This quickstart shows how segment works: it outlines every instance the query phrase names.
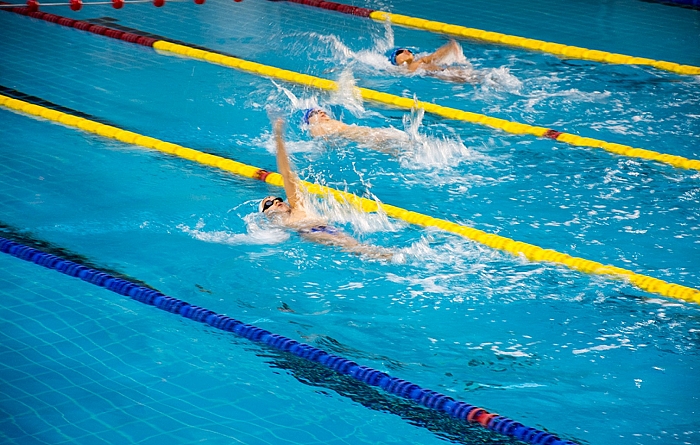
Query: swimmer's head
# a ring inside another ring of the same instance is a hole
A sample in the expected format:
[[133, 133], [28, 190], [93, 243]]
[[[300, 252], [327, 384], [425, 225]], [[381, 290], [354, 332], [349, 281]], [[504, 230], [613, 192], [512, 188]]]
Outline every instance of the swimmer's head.
[[308, 125], [313, 124], [324, 118], [329, 119], [328, 115], [325, 111], [320, 108], [311, 108], [304, 111], [303, 122]]
[[406, 48], [396, 48], [391, 54], [389, 58], [392, 64], [397, 66], [401, 65], [405, 63], [410, 63], [414, 60], [414, 55], [412, 51]]
[[262, 200], [259, 204], [259, 211], [264, 214], [275, 213], [279, 211], [285, 211], [289, 210], [289, 206], [280, 197], [268, 196]]

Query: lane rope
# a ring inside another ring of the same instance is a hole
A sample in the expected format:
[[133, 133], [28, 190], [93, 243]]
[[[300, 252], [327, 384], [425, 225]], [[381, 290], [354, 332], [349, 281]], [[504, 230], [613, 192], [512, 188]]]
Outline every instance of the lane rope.
[[385, 21], [405, 27], [424, 30], [436, 33], [468, 38], [497, 44], [501, 44], [548, 53], [573, 59], [579, 59], [612, 64], [627, 64], [651, 66], [658, 69], [684, 75], [700, 75], [700, 67], [625, 55], [579, 47], [566, 45], [488, 31], [387, 12], [355, 7], [339, 3], [319, 0], [286, 0], [290, 2], [370, 18], [376, 21]]
[[[599, 148], [618, 155], [655, 161], [679, 168], [696, 170], [700, 171], [700, 161], [670, 154], [663, 154], [658, 152], [581, 136], [470, 112], [363, 88], [356, 88], [363, 99], [392, 106], [401, 109], [411, 110], [415, 107], [419, 107], [430, 113], [453, 120], [464, 121], [494, 128], [513, 134], [528, 134], [538, 137], [548, 138], [574, 146]], [[9, 11], [58, 24], [129, 42], [151, 47], [161, 52], [169, 53], [236, 69], [253, 74], [328, 91], [337, 90], [338, 84], [333, 81], [249, 61], [201, 47], [196, 47], [180, 42], [163, 40], [88, 22], [75, 20], [41, 12], [30, 12], [25, 8], [10, 8]]]
[[[438, 228], [461, 236], [489, 247], [537, 262], [548, 262], [565, 266], [571, 269], [589, 274], [606, 275], [623, 279], [645, 291], [663, 296], [700, 304], [700, 290], [650, 277], [625, 269], [569, 255], [480, 230], [375, 201], [329, 187], [302, 181], [303, 185], [309, 193], [323, 197], [331, 196], [340, 203], [347, 203], [365, 212], [383, 212], [389, 216], [418, 226]], [[125, 143], [149, 148], [208, 166], [213, 167], [238, 175], [259, 180], [283, 188], [283, 180], [280, 174], [225, 158], [203, 152], [69, 114], [5, 96], [0, 94], [0, 105], [12, 110], [24, 113]]]
[[[69, 6], [72, 11], [80, 11], [83, 6], [106, 5], [111, 5], [115, 9], [119, 9], [123, 8], [125, 4], [148, 3], [152, 3], [156, 7], [163, 7], [165, 3], [165, 0], [120, 0], [100, 1], [84, 3], [83, 0], [71, 0], [67, 2], [41, 3], [37, 0], [27, 0], [26, 6], [30, 11], [35, 12], [41, 7]], [[24, 6], [20, 4], [4, 3], [0, 4], [0, 8]], [[187, 0], [168, 0], [169, 3], [183, 3]], [[204, 0], [194, 0], [194, 3], [201, 5], [206, 1]]]
[[375, 369], [359, 365], [355, 362], [320, 349], [288, 338], [215, 312], [163, 294], [159, 292], [62, 258], [0, 237], [0, 251], [15, 257], [76, 278], [165, 311], [181, 316], [268, 346], [318, 364], [363, 383], [380, 388], [392, 394], [415, 402], [430, 409], [444, 413], [471, 424], [477, 424], [492, 431], [537, 445], [577, 445], [576, 443], [562, 439], [550, 433], [526, 426], [509, 418], [488, 411], [395, 377]]
[[670, 6], [682, 7], [688, 9], [700, 10], [700, 0], [642, 0], [651, 3], [657, 3], [665, 5]]

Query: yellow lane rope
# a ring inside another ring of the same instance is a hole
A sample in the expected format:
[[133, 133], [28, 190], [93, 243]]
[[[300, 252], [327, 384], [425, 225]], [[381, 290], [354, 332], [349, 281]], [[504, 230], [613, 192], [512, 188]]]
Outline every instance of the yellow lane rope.
[[388, 21], [394, 24], [438, 33], [470, 38], [494, 43], [503, 44], [559, 55], [569, 58], [616, 64], [631, 64], [651, 66], [658, 69], [685, 75], [700, 75], [700, 67], [625, 55], [572, 46], [492, 32], [402, 15], [379, 11], [375, 11], [370, 14], [371, 18], [377, 21]]
[[[364, 88], [357, 88], [363, 99], [385, 104], [403, 109], [410, 109], [417, 106], [430, 113], [453, 120], [465, 121], [495, 128], [514, 134], [528, 134], [540, 137], [547, 137], [576, 146], [599, 148], [620, 155], [656, 161], [679, 168], [700, 170], [700, 161], [620, 144], [612, 143], [553, 130], [447, 107], [431, 103], [397, 96]], [[334, 81], [266, 65], [170, 42], [159, 40], [152, 45], [157, 50], [221, 65], [247, 72], [323, 90], [335, 90], [338, 86]]]
[[[331, 195], [340, 202], [347, 202], [366, 212], [382, 211], [391, 217], [424, 227], [434, 227], [457, 234], [486, 246], [539, 262], [543, 261], [563, 265], [575, 270], [591, 274], [609, 275], [627, 280], [642, 290], [668, 297], [700, 304], [700, 291], [689, 287], [668, 282], [621, 268], [572, 256], [476, 229], [387, 204], [383, 204], [342, 191], [304, 181], [303, 183], [309, 193], [324, 196]], [[225, 158], [146, 136], [5, 96], [0, 94], [0, 105], [12, 110], [39, 117], [71, 127], [129, 144], [142, 146], [242, 176], [257, 179], [282, 188], [283, 182], [281, 175]]]

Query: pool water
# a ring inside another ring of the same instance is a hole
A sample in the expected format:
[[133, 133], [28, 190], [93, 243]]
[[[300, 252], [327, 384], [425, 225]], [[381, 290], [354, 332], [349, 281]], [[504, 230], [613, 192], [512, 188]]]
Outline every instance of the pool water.
[[[425, 53], [446, 42], [445, 37], [295, 4], [247, 0], [242, 2], [168, 3], [161, 9], [145, 4], [43, 10], [78, 19], [114, 18], [118, 24], [270, 65], [340, 81], [340, 92], [329, 94], [186, 58], [1, 11], [0, 85], [82, 112], [121, 128], [276, 171], [269, 115], [287, 118], [286, 139], [300, 177], [428, 215], [687, 286], [700, 288], [700, 173], [557, 142], [359, 101], [352, 95], [351, 84], [420, 100], [692, 159], [700, 159], [700, 78], [673, 74], [647, 67], [606, 65], [466, 40], [459, 41], [466, 57], [485, 78], [481, 84], [456, 84], [429, 77], [399, 75], [384, 56], [398, 44]], [[582, 444], [698, 443], [700, 309], [696, 305], [653, 295], [615, 278], [586, 275], [554, 264], [530, 262], [450, 234], [313, 198], [317, 212], [361, 241], [395, 250], [395, 261], [381, 262], [312, 243], [270, 225], [256, 212], [260, 198], [283, 191], [273, 186], [0, 108], [0, 236], [39, 242], [92, 265], [130, 277], [164, 293], [314, 346]], [[457, 422], [268, 348], [138, 303], [105, 290], [4, 255], [0, 257], [0, 439], [11, 444], [103, 443], [352, 444], [517, 443], [501, 436]], [[700, 66], [700, 11], [632, 0], [592, 3], [540, 1], [443, 3], [397, 1], [355, 5], [555, 42]], [[301, 124], [301, 109], [318, 103], [344, 122], [403, 130], [411, 140], [383, 152], [350, 142], [313, 140]]]

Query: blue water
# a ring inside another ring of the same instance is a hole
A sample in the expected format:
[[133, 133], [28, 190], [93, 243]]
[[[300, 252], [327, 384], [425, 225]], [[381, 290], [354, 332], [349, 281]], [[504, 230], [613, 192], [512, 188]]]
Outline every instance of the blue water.
[[[452, 235], [318, 201], [318, 212], [363, 241], [395, 250], [402, 261], [383, 263], [304, 241], [295, 234], [273, 229], [255, 213], [259, 198], [282, 191], [272, 186], [0, 109], [0, 232], [47, 242], [92, 264], [137, 279], [169, 295], [307, 343], [582, 444], [698, 443], [698, 377], [699, 306], [648, 294], [621, 281], [578, 273], [555, 265], [525, 261]], [[188, 59], [158, 54], [149, 49], [9, 13], [0, 13], [0, 84], [91, 115], [136, 132], [275, 171], [268, 111], [288, 117], [287, 140], [301, 177], [419, 212], [691, 287], [700, 288], [700, 175], [696, 172], [491, 129], [356, 101], [346, 93], [333, 96]], [[255, 444], [509, 442], [499, 436], [456, 424], [419, 408], [259, 346], [7, 256], [0, 257], [0, 438], [6, 443], [238, 443]], [[700, 158], [700, 80], [644, 67], [605, 65], [463, 40], [464, 56], [489, 79], [481, 84], [451, 84], [434, 78], [399, 76], [382, 57], [393, 44], [429, 51], [445, 41], [444, 37], [292, 4], [246, 0], [242, 2], [169, 3], [163, 8], [130, 4], [120, 11], [94, 5], [74, 14], [64, 7], [49, 12], [84, 19], [112, 16], [120, 24], [280, 67], [444, 105], [694, 159]], [[406, 0], [380, 3], [385, 10], [489, 30], [700, 66], [698, 11], [632, 0], [600, 2], [472, 2], [434, 5]], [[407, 130], [417, 141], [390, 154], [349, 143], [313, 141], [300, 126], [300, 106], [318, 102], [348, 123]]]

